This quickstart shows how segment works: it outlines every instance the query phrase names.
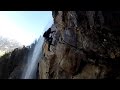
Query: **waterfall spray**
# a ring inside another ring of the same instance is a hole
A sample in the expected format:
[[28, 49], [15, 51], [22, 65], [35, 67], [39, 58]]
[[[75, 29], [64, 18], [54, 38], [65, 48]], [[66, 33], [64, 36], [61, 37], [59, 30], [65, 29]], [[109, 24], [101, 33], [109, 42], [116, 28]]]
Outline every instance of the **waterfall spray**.
[[30, 60], [28, 61], [25, 74], [23, 78], [24, 79], [33, 79], [34, 78], [34, 74], [37, 68], [38, 63], [42, 56], [42, 46], [44, 39], [43, 37], [40, 37], [37, 44], [36, 45], [34, 49], [33, 54]]
[[[40, 36], [40, 38], [38, 40], [37, 44], [36, 44], [32, 55], [27, 55], [29, 56], [28, 59], [27, 64], [24, 70], [21, 78], [24, 79], [35, 79], [37, 68], [38, 62], [41, 60], [42, 56], [42, 46], [44, 42], [44, 38]], [[44, 31], [45, 31], [52, 25], [53, 21], [51, 22], [49, 22], [45, 28]]]

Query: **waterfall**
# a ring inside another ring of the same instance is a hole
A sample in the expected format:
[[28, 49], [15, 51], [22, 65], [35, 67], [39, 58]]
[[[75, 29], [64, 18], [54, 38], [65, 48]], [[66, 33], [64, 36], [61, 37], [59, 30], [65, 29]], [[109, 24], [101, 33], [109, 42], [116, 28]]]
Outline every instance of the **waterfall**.
[[42, 37], [40, 37], [34, 49], [33, 54], [32, 56], [29, 56], [27, 66], [26, 64], [25, 70], [23, 74], [22, 79], [34, 79], [36, 74], [35, 75], [36, 72], [38, 63], [42, 56], [42, 47], [44, 40], [44, 38]]
[[[42, 51], [42, 46], [44, 42], [44, 38], [41, 36], [40, 36], [36, 45], [35, 46], [34, 50], [32, 55], [27, 55], [29, 56], [27, 62], [27, 64], [24, 69], [23, 72], [21, 79], [36, 79], [36, 75], [38, 63], [41, 59], [43, 54]], [[50, 22], [49, 22], [45, 28], [44, 31], [46, 31], [50, 26], [51, 28], [51, 26], [53, 22], [54, 21]]]

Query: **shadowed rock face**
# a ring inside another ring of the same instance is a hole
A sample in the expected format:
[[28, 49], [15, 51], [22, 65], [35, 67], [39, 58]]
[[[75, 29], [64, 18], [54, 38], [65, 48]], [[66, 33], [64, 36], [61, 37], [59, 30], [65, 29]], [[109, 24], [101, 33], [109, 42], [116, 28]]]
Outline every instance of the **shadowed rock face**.
[[21, 77], [22, 71], [25, 69], [23, 68], [26, 62], [28, 52], [28, 48], [23, 48], [21, 49], [15, 49], [13, 52], [6, 54], [0, 58], [0, 78], [3, 79], [9, 79], [7, 78], [15, 79], [19, 79]]
[[45, 41], [43, 47], [44, 51], [44, 56], [39, 65], [39, 78], [42, 79], [99, 79], [112, 78], [116, 79], [120, 77], [120, 48], [120, 11], [54, 11], [53, 13], [54, 23], [51, 29], [57, 31], [52, 34], [53, 38], [53, 42], [54, 46], [51, 46], [50, 49], [52, 51], [47, 51], [48, 45], [47, 41], [46, 43]]

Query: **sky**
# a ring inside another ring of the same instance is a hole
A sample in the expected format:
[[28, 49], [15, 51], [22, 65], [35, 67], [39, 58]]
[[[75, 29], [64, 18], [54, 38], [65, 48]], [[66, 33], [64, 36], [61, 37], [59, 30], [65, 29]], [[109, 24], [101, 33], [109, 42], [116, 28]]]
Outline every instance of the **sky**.
[[12, 39], [16, 40], [21, 43], [21, 44], [26, 46], [32, 44], [30, 43], [34, 42], [34, 40], [39, 38], [39, 36], [43, 34], [45, 29], [49, 28], [52, 24], [53, 23], [52, 12], [50, 11], [0, 11], [0, 36], [6, 37]]

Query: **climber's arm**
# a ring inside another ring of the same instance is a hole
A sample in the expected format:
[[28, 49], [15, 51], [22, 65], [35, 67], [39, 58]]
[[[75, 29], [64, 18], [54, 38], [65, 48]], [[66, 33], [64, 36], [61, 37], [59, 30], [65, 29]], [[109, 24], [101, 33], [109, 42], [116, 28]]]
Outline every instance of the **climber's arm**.
[[51, 33], [52, 33], [56, 31], [51, 31]]

